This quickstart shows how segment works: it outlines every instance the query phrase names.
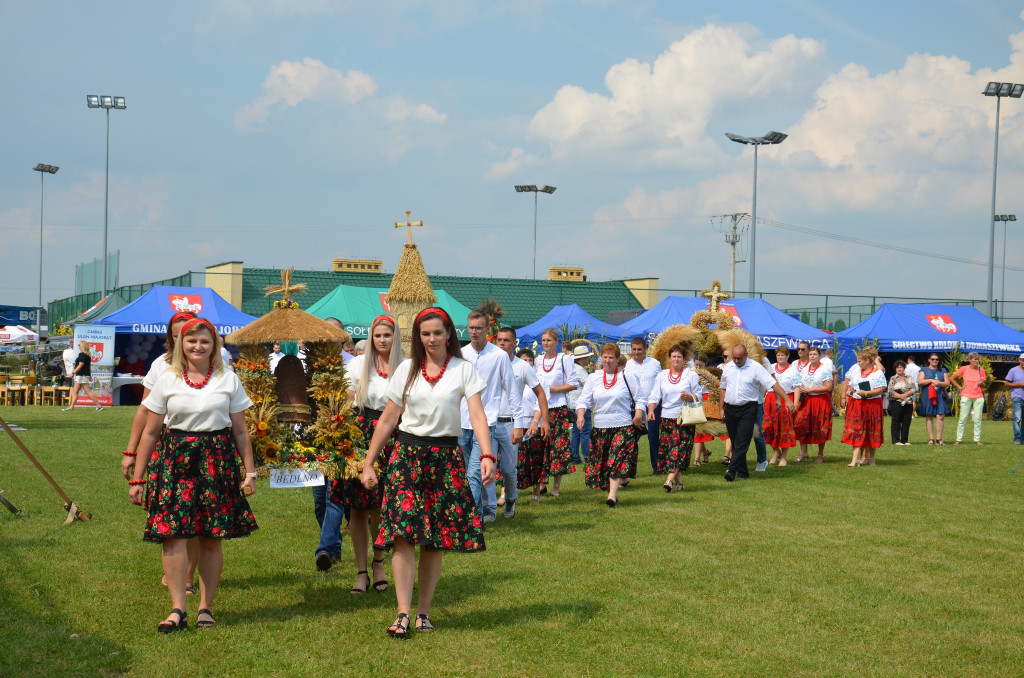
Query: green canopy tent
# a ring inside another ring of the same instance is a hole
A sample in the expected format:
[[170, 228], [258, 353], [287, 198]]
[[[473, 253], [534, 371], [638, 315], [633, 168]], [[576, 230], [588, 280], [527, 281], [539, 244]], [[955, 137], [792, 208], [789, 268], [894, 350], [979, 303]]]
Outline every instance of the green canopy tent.
[[[308, 308], [307, 312], [321, 319], [336, 318], [342, 322], [345, 330], [351, 335], [354, 341], [368, 338], [369, 329], [374, 317], [388, 313], [387, 289], [340, 285]], [[443, 290], [435, 290], [439, 306], [449, 313], [458, 333], [458, 337], [461, 342], [468, 342], [467, 319], [470, 309], [460, 303]]]

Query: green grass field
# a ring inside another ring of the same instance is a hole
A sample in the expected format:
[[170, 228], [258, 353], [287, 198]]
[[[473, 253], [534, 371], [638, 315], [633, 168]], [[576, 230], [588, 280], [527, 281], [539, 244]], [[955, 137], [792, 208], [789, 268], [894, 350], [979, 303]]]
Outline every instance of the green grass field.
[[[53, 408], [0, 408], [0, 416], [28, 428], [20, 437], [93, 521], [63, 526], [62, 502], [13, 442], [0, 430], [0, 490], [29, 516], [17, 519], [0, 506], [0, 675], [7, 676], [302, 676], [392, 675], [451, 676], [735, 676], [1007, 676], [1024, 674], [1024, 569], [1022, 565], [1024, 472], [1009, 473], [1024, 457], [1024, 447], [1013, 447], [1009, 423], [984, 422], [985, 446], [927, 447], [923, 420], [914, 420], [911, 448], [882, 447], [875, 468], [848, 469], [849, 448], [834, 441], [826, 450], [827, 464], [795, 464], [728, 485], [722, 478], [721, 443], [713, 443], [715, 463], [690, 470], [683, 494], [665, 494], [650, 471], [644, 442], [639, 481], [621, 493], [619, 507], [608, 509], [602, 493], [584, 488], [581, 471], [569, 477], [559, 498], [548, 498], [537, 508], [521, 502], [517, 519], [491, 525], [483, 554], [446, 556], [432, 616], [439, 632], [398, 642], [383, 633], [395, 614], [394, 592], [350, 596], [355, 569], [347, 540], [342, 563], [324, 575], [315, 571], [312, 558], [318, 535], [309, 490], [270, 490], [264, 482], [250, 501], [261, 527], [254, 536], [225, 544], [226, 566], [215, 608], [218, 628], [159, 636], [154, 629], [171, 608], [160, 578], [159, 546], [141, 542], [144, 513], [127, 502], [127, 485], [118, 472], [131, 414], [130, 408], [66, 413]], [[190, 596], [189, 621], [195, 621], [197, 601]]]

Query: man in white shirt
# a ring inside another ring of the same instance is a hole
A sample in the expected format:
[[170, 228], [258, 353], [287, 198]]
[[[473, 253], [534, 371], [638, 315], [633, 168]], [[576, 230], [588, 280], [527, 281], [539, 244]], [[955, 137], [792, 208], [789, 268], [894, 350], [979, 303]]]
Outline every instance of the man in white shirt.
[[62, 359], [65, 370], [66, 377], [73, 383], [73, 372], [75, 360], [77, 356], [77, 352], [74, 347], [70, 346], [64, 350], [62, 354]]
[[[521, 442], [523, 431], [520, 425], [523, 414], [522, 397], [507, 353], [487, 341], [488, 317], [486, 313], [475, 309], [468, 315], [467, 326], [471, 342], [462, 349], [463, 359], [472, 364], [486, 385], [481, 397], [489, 428], [491, 448], [502, 458], [502, 472], [506, 485], [506, 507], [509, 500], [508, 492], [512, 491], [514, 516], [516, 456], [513, 446]], [[476, 505], [485, 524], [496, 520], [496, 496], [493, 482], [489, 485], [485, 496], [482, 481], [480, 463], [481, 448], [473, 433], [467, 402], [462, 400], [462, 434], [458, 440], [466, 465], [467, 478]], [[507, 426], [498, 426], [498, 417], [503, 396], [508, 398], [512, 418], [516, 424], [509, 435]], [[509, 460], [514, 460], [511, 469], [513, 481], [509, 481], [507, 473]]]
[[[915, 386], [921, 369], [916, 363], [913, 355], [908, 355], [906, 359], [906, 365], [904, 369], [904, 374]], [[916, 393], [909, 398], [913, 408], [913, 404], [917, 399]], [[915, 414], [911, 416], [917, 416]]]
[[757, 421], [761, 388], [774, 390], [778, 398], [789, 408], [791, 413], [796, 411], [796, 405], [787, 398], [784, 390], [762, 365], [747, 359], [747, 350], [743, 344], [737, 344], [731, 351], [732, 360], [723, 367], [720, 386], [724, 409], [725, 423], [733, 446], [731, 462], [725, 476], [726, 481], [731, 482], [737, 478], [749, 478], [746, 456]]
[[[570, 441], [570, 447], [572, 451], [572, 460], [574, 464], [584, 464], [589, 456], [590, 452], [590, 442], [593, 426], [592, 417], [593, 413], [591, 409], [587, 409], [584, 414], [584, 425], [582, 429], [578, 428], [578, 421], [575, 415], [577, 401], [583, 389], [578, 389], [568, 393], [566, 397], [569, 409], [572, 414], [573, 426]], [[575, 363], [576, 377], [580, 384], [584, 384], [589, 376], [585, 366], [592, 362], [594, 354], [587, 345], [574, 347], [572, 355]]]
[[[339, 348], [340, 354], [343, 360], [343, 365], [347, 367], [349, 363], [355, 356], [351, 353], [345, 350], [344, 351], [345, 342], [343, 339], [339, 344]], [[344, 327], [341, 321], [333, 317], [331, 317], [324, 320], [329, 324], [340, 329], [344, 330]], [[349, 337], [348, 342], [351, 342], [351, 337]]]
[[269, 368], [272, 374], [276, 369], [277, 365], [281, 359], [285, 355], [281, 350], [281, 346], [279, 342], [274, 342], [272, 347], [273, 349], [269, 356]]
[[[506, 428], [503, 434], [508, 438], [513, 452], [509, 455], [503, 450], [499, 452], [505, 499], [503, 517], [507, 519], [514, 518], [516, 513], [518, 452], [518, 442], [511, 443], [515, 428], [524, 430], [528, 429], [533, 416], [533, 411], [527, 412], [524, 407], [522, 419], [516, 420], [513, 416], [512, 403], [503, 391], [502, 393], [497, 426]], [[538, 432], [545, 439], [550, 431], [547, 398], [532, 366], [514, 355], [517, 336], [514, 328], [504, 327], [496, 332], [495, 345], [509, 356], [513, 373], [516, 381], [515, 390], [522, 395], [528, 387], [536, 395], [541, 414], [541, 420]], [[496, 514], [497, 505], [494, 484], [484, 487], [486, 509]]]
[[[631, 342], [631, 358], [627, 363], [624, 371], [628, 375], [635, 375], [641, 386], [641, 394], [635, 394], [636, 401], [640, 403], [641, 397], [646, 401], [655, 380], [662, 370], [662, 366], [658, 360], [647, 356], [647, 341], [641, 337], [636, 337]], [[647, 422], [647, 428], [651, 466], [654, 475], [658, 475], [660, 438], [659, 431], [661, 408], [660, 403], [655, 410], [655, 419]]]

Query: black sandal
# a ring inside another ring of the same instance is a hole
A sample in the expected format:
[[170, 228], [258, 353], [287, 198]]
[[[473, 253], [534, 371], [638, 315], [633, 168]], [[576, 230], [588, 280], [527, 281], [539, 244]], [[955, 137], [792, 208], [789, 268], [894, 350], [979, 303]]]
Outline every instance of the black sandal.
[[[198, 613], [196, 624], [196, 628], [209, 628], [214, 627], [216, 623], [211, 611], [207, 608], [203, 608], [198, 611]], [[208, 615], [211, 618], [208, 620], [200, 620], [198, 617], [204, 614]]]
[[164, 620], [158, 624], [158, 632], [166, 634], [172, 633], [176, 631], [185, 629], [188, 627], [187, 620], [187, 613], [177, 608], [173, 608], [170, 614], [178, 614], [179, 618], [177, 622], [169, 620]]
[[[386, 578], [381, 580], [375, 581], [372, 584], [373, 589], [377, 592], [384, 592], [387, 590], [389, 582]], [[379, 560], [375, 559], [374, 558], [372, 562], [376, 564], [381, 564], [383, 569], [384, 558]]]
[[[367, 592], [367, 588], [363, 588], [361, 589], [354, 586], [350, 590], [350, 594], [364, 594]], [[367, 571], [357, 571], [357, 579], [359, 575], [367, 575], [368, 584], [370, 579]]]
[[406, 639], [409, 635], [409, 627], [410, 615], [403, 613], [399, 613], [396, 618], [395, 622], [387, 628], [387, 634], [396, 638]]
[[186, 596], [187, 595], [194, 595], [196, 594], [196, 590], [194, 586], [190, 584], [185, 587]]
[[435, 627], [433, 626], [429, 617], [427, 614], [419, 614], [416, 618], [416, 630], [419, 632], [431, 632], [435, 631]]

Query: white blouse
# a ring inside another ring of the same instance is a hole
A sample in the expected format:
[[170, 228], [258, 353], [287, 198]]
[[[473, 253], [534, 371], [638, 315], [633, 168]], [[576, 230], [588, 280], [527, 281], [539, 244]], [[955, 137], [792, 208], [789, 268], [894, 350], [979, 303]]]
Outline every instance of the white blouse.
[[[778, 369], [778, 362], [772, 366], [770, 372], [776, 379], [786, 393], [790, 394], [794, 392], [796, 387], [801, 384], [801, 376], [800, 371], [795, 363], [788, 363], [785, 369], [780, 373]], [[823, 367], [818, 369], [825, 369]]]
[[452, 357], [441, 379], [432, 386], [418, 373], [404, 398], [403, 394], [412, 366], [412, 360], [405, 360], [391, 377], [388, 395], [390, 400], [404, 409], [399, 429], [411, 434], [424, 437], [458, 436], [462, 434], [460, 410], [461, 400], [482, 392], [486, 385], [471, 364], [459, 358]]
[[169, 360], [170, 356], [165, 353], [153, 361], [149, 370], [143, 380], [142, 385], [145, 389], [152, 390], [153, 386], [160, 375], [171, 368]]
[[670, 369], [663, 370], [654, 378], [648, 404], [656, 404], [661, 401], [662, 409], [661, 418], [676, 418], [680, 411], [682, 403], [681, 395], [683, 391], [696, 396], [700, 401], [701, 389], [698, 374], [688, 367], [682, 371], [679, 382], [674, 384], [669, 381]]
[[544, 389], [548, 402], [549, 410], [558, 407], [567, 405], [566, 393], [559, 393], [551, 394], [550, 387], [571, 384], [579, 388], [580, 384], [576, 377], [575, 364], [570, 356], [560, 352], [553, 361], [542, 354], [537, 356], [535, 360], [535, 371], [539, 381]]
[[[805, 388], [816, 387], [822, 387], [827, 382], [832, 381], [833, 377], [831, 369], [828, 365], [819, 362], [818, 367], [812, 372], [810, 362], [801, 369], [799, 385]], [[822, 395], [820, 393], [806, 395]]]
[[220, 373], [211, 375], [210, 381], [200, 390], [189, 386], [172, 370], [162, 371], [149, 394], [142, 404], [149, 411], [165, 415], [166, 427], [185, 431], [206, 432], [217, 431], [231, 426], [230, 415], [247, 410], [253, 403], [246, 393], [237, 375], [232, 370], [222, 369]]
[[[381, 377], [371, 364], [369, 381], [367, 385], [365, 401], [361, 405], [366, 408], [383, 411], [387, 403], [390, 378]], [[345, 368], [350, 384], [350, 388], [353, 392], [357, 391], [362, 378], [365, 360], [365, 354], [353, 358]]]
[[[850, 385], [853, 390], [851, 397], [855, 399], [862, 399], [862, 397], [856, 391], [863, 390], [874, 390], [880, 388], [887, 389], [887, 382], [884, 371], [880, 369], [876, 369], [868, 375], [863, 375], [859, 364], [855, 364], [847, 371], [846, 380]], [[871, 386], [867, 389], [862, 389], [860, 385], [860, 381], [868, 381]], [[880, 394], [863, 399], [871, 399], [881, 398], [884, 390]]]
[[611, 389], [605, 387], [605, 371], [599, 370], [589, 376], [583, 388], [583, 392], [577, 402], [577, 411], [594, 408], [593, 424], [594, 428], [617, 428], [631, 425], [635, 413], [629, 410], [630, 390], [635, 401], [635, 410], [643, 412], [647, 403], [640, 390], [640, 382], [635, 374], [625, 374], [619, 369]]

